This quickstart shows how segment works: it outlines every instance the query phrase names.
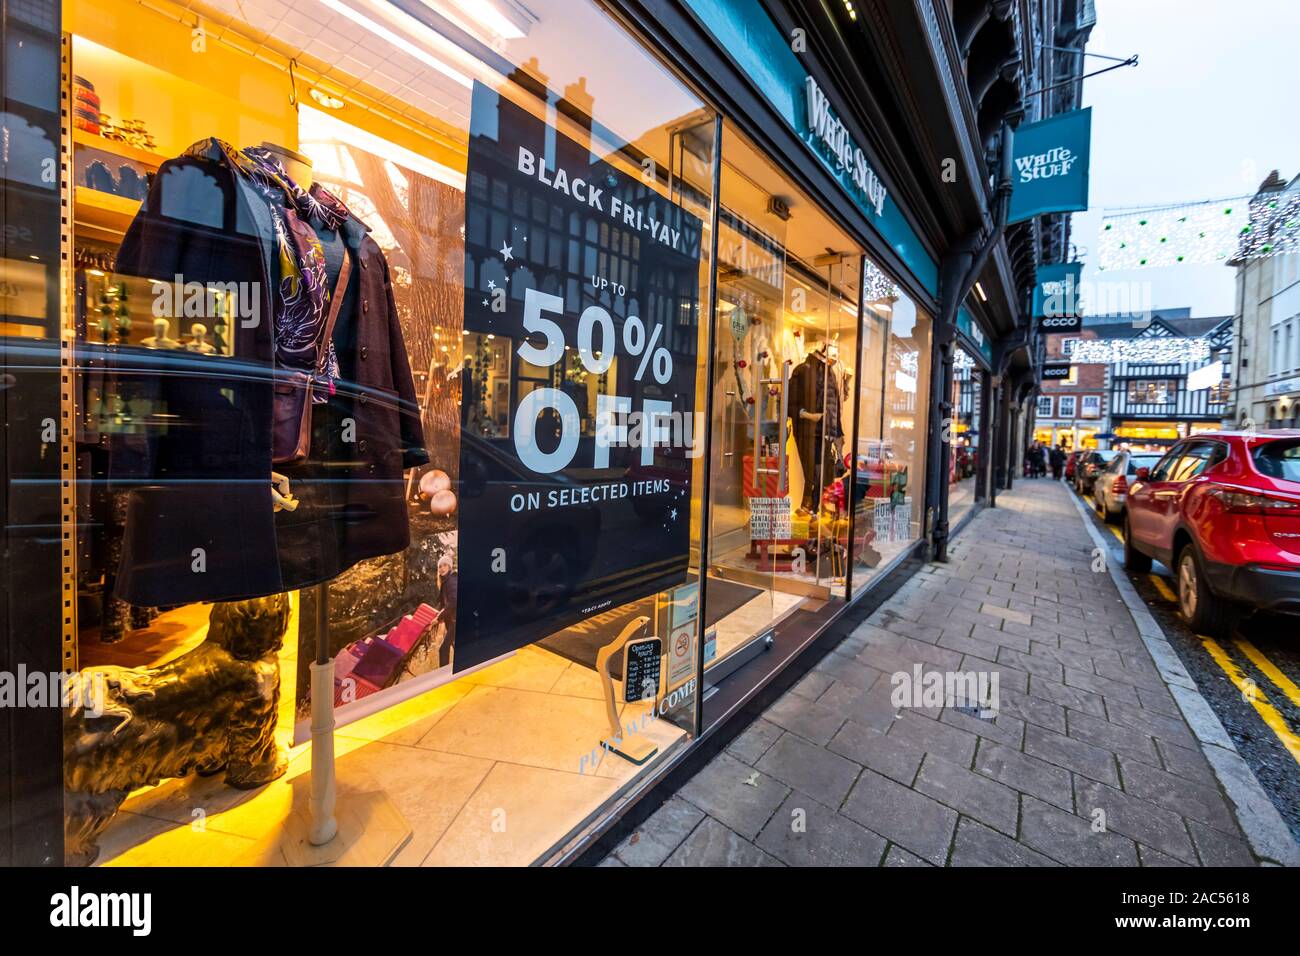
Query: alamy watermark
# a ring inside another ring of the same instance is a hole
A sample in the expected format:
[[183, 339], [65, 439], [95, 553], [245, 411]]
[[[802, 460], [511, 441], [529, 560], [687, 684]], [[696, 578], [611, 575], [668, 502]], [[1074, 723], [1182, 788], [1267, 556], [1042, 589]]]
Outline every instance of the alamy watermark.
[[896, 671], [891, 676], [891, 703], [896, 709], [911, 708], [938, 708], [943, 707], [971, 711], [980, 718], [991, 719], [997, 716], [999, 709], [999, 672], [926, 670], [918, 662], [911, 671]]
[[76, 884], [66, 892], [56, 893], [50, 897], [50, 926], [58, 928], [127, 928], [137, 937], [151, 935], [152, 894], [148, 892], [108, 892], [84, 891]]
[[29, 671], [23, 663], [14, 671], [0, 671], [0, 708], [43, 708], [50, 707], [83, 709], [87, 717], [103, 716], [111, 679], [109, 672], [90, 670], [69, 673], [59, 672]]
[[1049, 332], [1053, 330], [1053, 320], [1061, 322], [1063, 326], [1072, 326], [1074, 317], [1084, 314], [1085, 308], [1089, 315], [1133, 316], [1134, 325], [1149, 324], [1152, 307], [1152, 284], [1148, 281], [1076, 280], [1072, 274], [1061, 279], [1042, 282], [1042, 303], [1043, 329]]
[[208, 282], [186, 281], [182, 274], [176, 274], [172, 282], [153, 280], [151, 284], [154, 297], [152, 312], [155, 317], [238, 320], [242, 328], [253, 328], [259, 326], [261, 305], [261, 282]]

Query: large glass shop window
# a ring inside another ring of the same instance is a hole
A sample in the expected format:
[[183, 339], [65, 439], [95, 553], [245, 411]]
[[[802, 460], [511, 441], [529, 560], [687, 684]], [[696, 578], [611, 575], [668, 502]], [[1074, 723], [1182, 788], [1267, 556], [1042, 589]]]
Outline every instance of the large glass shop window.
[[859, 588], [913, 544], [921, 534], [930, 342], [930, 318], [917, 310], [914, 302], [890, 277], [869, 260], [863, 260], [862, 376], [857, 392], [859, 425], [854, 466], [854, 589]]
[[[718, 254], [718, 305], [715, 330], [710, 536], [705, 661], [711, 680], [717, 681], [763, 650], [774, 631], [801, 610], [818, 610], [845, 597], [852, 548], [848, 477], [856, 406], [849, 399], [856, 384], [860, 256], [846, 235], [746, 140], [728, 125], [724, 135]], [[880, 365], [866, 374], [878, 383]]]
[[977, 469], [981, 467], [982, 385], [983, 374], [974, 357], [961, 346], [956, 346], [954, 350], [953, 405], [953, 424], [949, 436], [951, 444], [949, 471], [949, 520], [950, 526], [960, 519], [974, 503], [977, 489]]
[[189, 3], [76, 0], [66, 6], [74, 160], [75, 376], [64, 399], [76, 421], [77, 665], [104, 707], [79, 706], [66, 719], [67, 860], [170, 864], [262, 862], [271, 833], [302, 795], [312, 714], [334, 707], [339, 776], [387, 793], [412, 831], [398, 864], [527, 864], [544, 860], [685, 743], [695, 724], [703, 417], [702, 308], [708, 297], [715, 116], [597, 7], [582, 0], [260, 1]]

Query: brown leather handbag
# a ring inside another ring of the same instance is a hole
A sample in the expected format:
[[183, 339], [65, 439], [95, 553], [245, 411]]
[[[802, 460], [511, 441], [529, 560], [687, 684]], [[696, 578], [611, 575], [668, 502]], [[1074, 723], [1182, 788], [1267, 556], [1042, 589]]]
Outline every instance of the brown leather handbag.
[[317, 361], [315, 375], [299, 370], [276, 369], [273, 407], [272, 460], [275, 465], [294, 464], [306, 460], [310, 452], [313, 394], [317, 377], [324, 373], [328, 352], [328, 348], [346, 290], [351, 270], [351, 254], [345, 254], [331, 297], [322, 336], [317, 343]]

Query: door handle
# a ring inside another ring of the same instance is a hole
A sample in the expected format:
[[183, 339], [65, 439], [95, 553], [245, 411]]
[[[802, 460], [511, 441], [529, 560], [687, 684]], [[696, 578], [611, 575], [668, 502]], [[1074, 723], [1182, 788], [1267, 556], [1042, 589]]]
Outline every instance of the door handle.
[[766, 404], [766, 397], [763, 393], [763, 379], [759, 363], [766, 354], [759, 349], [757, 334], [752, 341], [751, 360], [754, 416], [753, 423], [754, 430], [753, 441], [753, 464], [755, 488], [761, 491], [763, 487], [761, 476], [763, 472], [762, 459], [762, 429], [764, 408]]
[[733, 413], [734, 399], [737, 393], [732, 389], [725, 392], [726, 399], [723, 410], [723, 435], [722, 458], [734, 458], [734, 450], [727, 450], [732, 438], [730, 417]]
[[792, 363], [788, 360], [782, 363], [782, 373], [780, 414], [778, 436], [779, 443], [778, 452], [779, 472], [778, 489], [786, 486], [787, 475], [786, 471], [787, 467], [786, 452], [789, 428], [788, 417], [788, 389], [791, 372]]
[[[786, 447], [788, 436], [788, 388], [791, 371], [791, 362], [787, 361], [782, 364], [782, 374], [780, 378], [763, 378], [759, 380], [760, 388], [780, 388], [779, 417], [777, 421], [777, 442], [776, 457], [778, 465], [775, 472], [778, 476], [777, 487], [778, 491], [786, 485]], [[761, 473], [772, 473], [772, 469], [763, 468]]]

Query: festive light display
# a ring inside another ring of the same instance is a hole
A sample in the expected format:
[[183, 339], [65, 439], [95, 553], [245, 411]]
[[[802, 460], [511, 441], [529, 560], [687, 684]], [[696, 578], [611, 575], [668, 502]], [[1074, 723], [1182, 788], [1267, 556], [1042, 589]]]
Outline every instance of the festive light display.
[[1248, 197], [1130, 211], [1104, 217], [1098, 240], [1100, 270], [1132, 269], [1188, 264], [1209, 264], [1226, 262], [1235, 254], [1239, 233], [1250, 224], [1250, 205]]
[[1104, 217], [1098, 241], [1100, 270], [1132, 269], [1188, 264], [1209, 264], [1252, 259], [1300, 251], [1300, 188], [1293, 186], [1285, 191], [1203, 202], [1125, 211]]
[[1113, 364], [1119, 362], [1150, 364], [1175, 364], [1208, 361], [1211, 351], [1211, 343], [1207, 338], [1154, 338], [1083, 340], [1076, 343], [1070, 359], [1075, 364]]
[[1239, 234], [1236, 259], [1247, 260], [1300, 251], [1300, 180], [1282, 192], [1265, 194], [1252, 199], [1250, 207], [1250, 224]]
[[890, 277], [869, 260], [865, 260], [864, 277], [864, 299], [868, 302], [876, 302], [886, 300], [896, 300], [900, 294], [900, 290]]

